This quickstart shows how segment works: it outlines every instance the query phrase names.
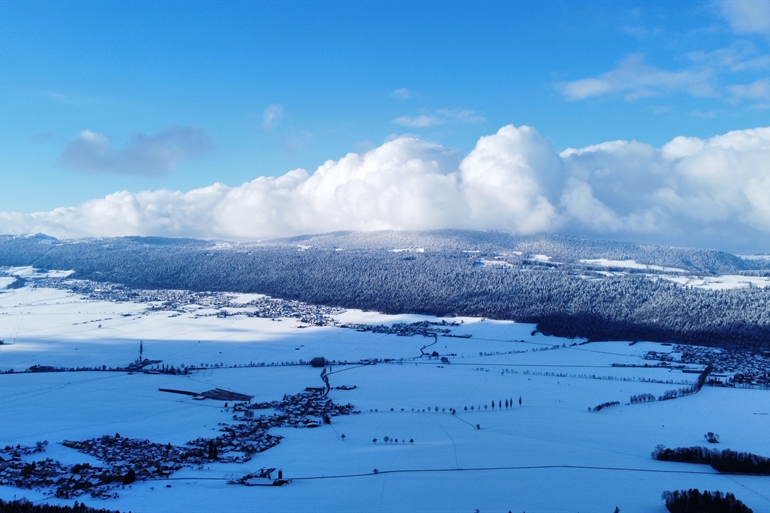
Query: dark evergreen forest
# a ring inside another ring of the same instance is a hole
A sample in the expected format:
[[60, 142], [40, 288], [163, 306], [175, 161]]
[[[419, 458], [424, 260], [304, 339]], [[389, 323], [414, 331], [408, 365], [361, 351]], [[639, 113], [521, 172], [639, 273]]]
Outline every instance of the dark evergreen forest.
[[658, 445], [651, 455], [655, 459], [665, 461], [682, 462], [711, 465], [714, 469], [722, 473], [727, 473], [761, 475], [770, 475], [770, 459], [765, 457], [750, 453], [734, 451], [727, 449], [721, 451], [704, 447], [666, 448]]
[[683, 286], [662, 278], [662, 270], [611, 269], [579, 261], [587, 259], [634, 260], [639, 263], [681, 269], [685, 274], [703, 276], [727, 274], [770, 275], [769, 260], [748, 260], [720, 251], [652, 246], [554, 236], [519, 237], [497, 232], [414, 232], [337, 233], [255, 243], [225, 243], [213, 241], [133, 237], [63, 241], [42, 235], [22, 237], [0, 236], [0, 266], [31, 265], [41, 269], [75, 270], [74, 278], [116, 283], [135, 288], [251, 292], [310, 303], [395, 313], [418, 313], [438, 315], [467, 315], [535, 323], [544, 334], [595, 340], [652, 340], [757, 350], [770, 350], [770, 289], [754, 288], [714, 291]]
[[[0, 513], [113, 513], [113, 510], [91, 508], [82, 503], [75, 502], [73, 506], [62, 506], [43, 504], [35, 504], [24, 499], [5, 502], [0, 498]], [[120, 513], [117, 509], [114, 513]]]
[[697, 489], [684, 490], [671, 492], [664, 492], [662, 497], [666, 503], [666, 507], [670, 513], [752, 513], [752, 510], [735, 497], [732, 493], [728, 493], [724, 494], [718, 491], [713, 492], [705, 491], [701, 492]]

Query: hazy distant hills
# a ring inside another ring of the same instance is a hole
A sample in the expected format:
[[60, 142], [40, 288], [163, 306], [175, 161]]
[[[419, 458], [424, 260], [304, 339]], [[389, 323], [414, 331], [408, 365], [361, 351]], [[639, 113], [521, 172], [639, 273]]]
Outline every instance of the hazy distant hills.
[[310, 245], [314, 247], [329, 249], [337, 248], [362, 249], [422, 248], [435, 251], [450, 251], [477, 250], [485, 252], [520, 252], [526, 254], [544, 254], [559, 262], [568, 262], [585, 259], [632, 260], [645, 264], [681, 268], [692, 271], [720, 274], [768, 267], [770, 260], [758, 260], [748, 261], [737, 256], [721, 251], [635, 244], [636, 243], [586, 239], [556, 235], [516, 236], [508, 233], [453, 230], [426, 232], [399, 232], [391, 231], [369, 232], [340, 232], [283, 239], [273, 243]]
[[[505, 233], [445, 230], [428, 232], [342, 232], [249, 243], [137, 237], [61, 240], [45, 236], [0, 236], [0, 266], [33, 266], [45, 269], [75, 270], [74, 278], [120, 283], [130, 287], [255, 292], [312, 303], [376, 310], [389, 313], [409, 312], [442, 315], [458, 314], [536, 322], [541, 331], [564, 336], [597, 339], [678, 341], [713, 345], [770, 348], [770, 288], [762, 288], [770, 260], [743, 258], [720, 251], [667, 247], [556, 236], [514, 236]], [[731, 283], [744, 284], [743, 288], [689, 286], [708, 276], [731, 275]], [[749, 287], [742, 280], [753, 279], [755, 286]]]
[[42, 258], [44, 262], [66, 259], [73, 251], [83, 258], [102, 251], [185, 252], [209, 248], [226, 249], [240, 252], [285, 246], [291, 247], [308, 246], [320, 250], [376, 250], [423, 249], [435, 252], [476, 251], [487, 253], [521, 252], [525, 255], [548, 255], [553, 261], [566, 263], [585, 259], [634, 260], [638, 263], [679, 268], [698, 273], [722, 274], [751, 270], [770, 269], [770, 259], [745, 259], [722, 251], [648, 245], [625, 242], [586, 239], [556, 235], [516, 236], [506, 233], [453, 230], [423, 232], [383, 231], [371, 232], [338, 232], [248, 243], [235, 243], [189, 239], [150, 237], [123, 237], [73, 240], [60, 240], [41, 234], [26, 236], [0, 235], [0, 265], [29, 265], [30, 258]]

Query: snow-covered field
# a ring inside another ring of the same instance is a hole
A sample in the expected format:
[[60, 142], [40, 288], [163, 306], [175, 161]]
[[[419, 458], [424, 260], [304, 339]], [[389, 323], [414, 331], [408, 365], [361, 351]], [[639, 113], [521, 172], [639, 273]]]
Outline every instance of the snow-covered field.
[[749, 287], [760, 287], [762, 288], [770, 286], [770, 278], [764, 277], [737, 275], [718, 275], [720, 276], [706, 277], [678, 276], [663, 276], [663, 278], [683, 285], [710, 290], [724, 290]]
[[[420, 356], [420, 348], [434, 340], [420, 336], [403, 337], [332, 327], [300, 327], [295, 319], [275, 320], [242, 316], [200, 317], [207, 310], [188, 307], [179, 315], [164, 311], [148, 312], [146, 304], [84, 301], [65, 290], [24, 287], [0, 292], [0, 372], [15, 368], [16, 374], [0, 374], [0, 446], [50, 441], [45, 456], [70, 464], [99, 461], [59, 444], [64, 440], [79, 440], [111, 434], [179, 445], [198, 437], [213, 437], [232, 417], [221, 402], [158, 392], [159, 387], [201, 392], [217, 387], [255, 396], [253, 401], [269, 401], [322, 385], [319, 368], [281, 364], [320, 356], [339, 361], [394, 359], [377, 365], [332, 365], [330, 386], [355, 385], [355, 390], [331, 390], [330, 397], [337, 403], [351, 403], [362, 413], [339, 417], [316, 429], [280, 428], [270, 432], [285, 436], [281, 443], [244, 464], [213, 463], [201, 469], [183, 469], [168, 480], [138, 482], [117, 491], [120, 498], [102, 501], [84, 497], [89, 505], [136, 512], [259, 511], [315, 512], [408, 511], [465, 512], [613, 512], [665, 512], [661, 491], [695, 487], [731, 492], [757, 512], [770, 512], [770, 477], [722, 476], [707, 466], [654, 461], [649, 454], [658, 443], [671, 447], [704, 445], [703, 433], [718, 432], [722, 447], [770, 456], [770, 391], [705, 387], [699, 394], [669, 401], [626, 406], [631, 394], [656, 394], [693, 382], [697, 375], [659, 368], [612, 367], [612, 363], [643, 364], [642, 356], [649, 350], [669, 352], [672, 346], [623, 342], [570, 345], [576, 341], [533, 335], [533, 325], [465, 318], [451, 332], [471, 338], [440, 337], [429, 349], [449, 358], [449, 363]], [[18, 373], [36, 364], [67, 367], [124, 366], [137, 357], [141, 339], [145, 357], [175, 366], [208, 364], [215, 367], [182, 376], [99, 372]], [[227, 479], [264, 467], [280, 468], [292, 481], [284, 487], [247, 487], [227, 484]], [[351, 310], [334, 317], [340, 322], [382, 324], [436, 319], [413, 315], [392, 316]], [[73, 503], [45, 496], [44, 491], [0, 487], [0, 498], [23, 497], [55, 503]], [[590, 414], [587, 408], [615, 399], [623, 404]], [[513, 398], [513, 407], [485, 408], [486, 404]], [[279, 365], [232, 368], [252, 362]], [[383, 443], [385, 435], [400, 443]]]
[[623, 268], [641, 270], [650, 270], [666, 272], [685, 273], [684, 269], [668, 267], [664, 267], [656, 265], [642, 264], [631, 259], [627, 260], [592, 259], [584, 259], [579, 262], [603, 267], [616, 268]]
[[699, 276], [688, 273], [683, 269], [653, 265], [641, 264], [633, 260], [584, 259], [579, 261], [583, 263], [615, 270], [616, 271], [598, 271], [601, 275], [610, 276], [625, 273], [616, 269], [657, 271], [657, 274], [649, 274], [650, 278], [661, 278], [685, 286], [711, 290], [726, 290], [751, 287], [770, 287], [770, 278], [758, 276], [735, 275]]
[[5, 269], [5, 274], [25, 278], [43, 278], [47, 277], [56, 278], [64, 278], [71, 275], [75, 271], [62, 271], [58, 270], [44, 271], [38, 270], [30, 266], [23, 266], [19, 267], [13, 267]]

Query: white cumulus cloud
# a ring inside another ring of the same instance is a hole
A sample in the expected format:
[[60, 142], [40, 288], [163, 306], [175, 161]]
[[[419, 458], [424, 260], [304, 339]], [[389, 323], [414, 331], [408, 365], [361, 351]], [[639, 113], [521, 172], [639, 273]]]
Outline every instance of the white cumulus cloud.
[[560, 224], [561, 220], [552, 201], [557, 196], [563, 173], [562, 163], [549, 142], [530, 127], [507, 126], [500, 129], [497, 134], [480, 138], [474, 150], [460, 163], [464, 204], [469, 210], [471, 224], [475, 227], [502, 229], [527, 234], [551, 231]]
[[768, 251], [770, 230], [770, 127], [734, 131], [707, 139], [678, 136], [660, 148], [634, 141], [615, 141], [559, 152], [532, 127], [510, 125], [480, 139], [467, 156], [416, 137], [399, 137], [362, 154], [354, 153], [324, 163], [313, 172], [297, 169], [277, 177], [261, 177], [236, 187], [217, 184], [186, 192], [161, 190], [133, 193], [122, 191], [80, 205], [29, 214], [0, 212], [0, 233], [41, 232], [64, 238], [91, 236], [150, 235], [249, 240], [342, 230], [419, 230], [452, 228], [508, 231], [515, 234], [566, 233], [679, 244]]

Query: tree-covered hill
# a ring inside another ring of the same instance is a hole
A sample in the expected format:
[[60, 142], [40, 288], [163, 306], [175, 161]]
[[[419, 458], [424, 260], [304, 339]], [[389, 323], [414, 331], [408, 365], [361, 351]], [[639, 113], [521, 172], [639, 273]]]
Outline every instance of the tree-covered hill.
[[0, 266], [33, 266], [44, 269], [75, 270], [74, 278], [120, 283], [131, 287], [246, 292], [254, 292], [312, 303], [397, 313], [406, 312], [442, 315], [470, 315], [537, 323], [543, 333], [600, 340], [653, 340], [770, 350], [770, 290], [757, 287], [717, 291], [686, 287], [667, 280], [663, 271], [652, 269], [629, 269], [611, 273], [607, 269], [580, 260], [633, 260], [641, 264], [682, 269], [686, 275], [764, 273], [765, 260], [747, 260], [724, 252], [550, 236], [519, 237], [497, 232], [438, 231], [434, 232], [411, 232], [335, 233], [243, 244], [210, 241], [133, 237], [63, 241], [40, 235], [24, 237], [0, 236]]

